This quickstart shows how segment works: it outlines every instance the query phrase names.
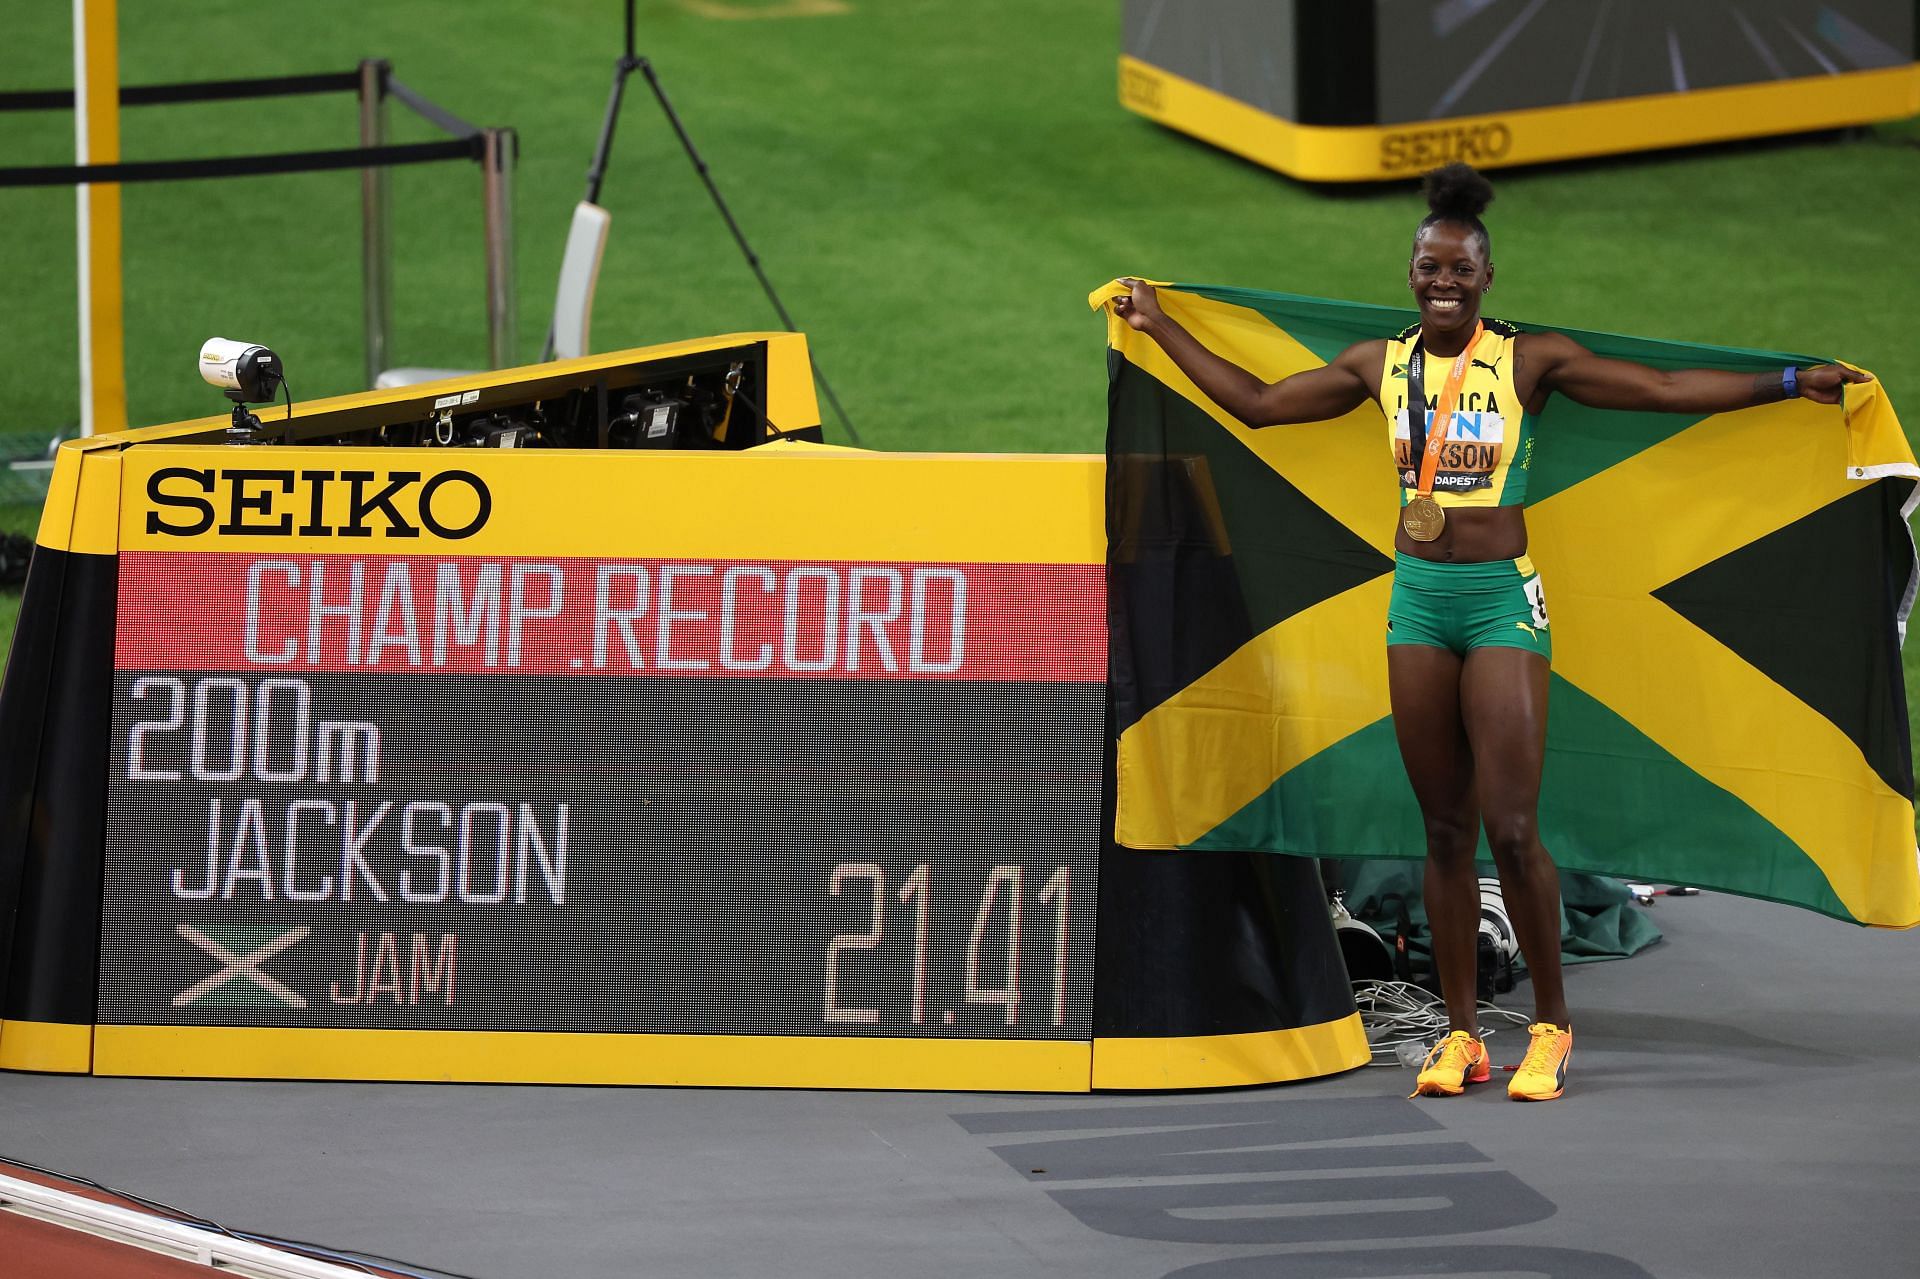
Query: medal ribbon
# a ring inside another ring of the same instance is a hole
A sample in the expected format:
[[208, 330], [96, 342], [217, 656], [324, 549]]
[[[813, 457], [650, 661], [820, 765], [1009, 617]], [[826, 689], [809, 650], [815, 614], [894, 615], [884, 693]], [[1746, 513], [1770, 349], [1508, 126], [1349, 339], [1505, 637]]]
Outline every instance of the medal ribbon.
[[[1476, 319], [1476, 326], [1466, 345], [1453, 362], [1440, 394], [1431, 428], [1420, 432], [1426, 436], [1421, 460], [1416, 496], [1430, 499], [1436, 477], [1439, 458], [1445, 443], [1474, 350], [1484, 331], [1484, 325]], [[1425, 415], [1423, 378], [1424, 366], [1424, 334], [1417, 342], [1410, 358], [1409, 377], [1410, 403], [1409, 408], [1410, 446], [1417, 446], [1418, 423]]]

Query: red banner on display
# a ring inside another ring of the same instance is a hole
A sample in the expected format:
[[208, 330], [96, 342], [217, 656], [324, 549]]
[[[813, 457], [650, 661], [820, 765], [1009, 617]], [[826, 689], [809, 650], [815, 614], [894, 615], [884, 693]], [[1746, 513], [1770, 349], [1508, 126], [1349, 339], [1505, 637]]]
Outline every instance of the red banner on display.
[[430, 557], [271, 556], [131, 551], [120, 554], [115, 668], [463, 674], [925, 680], [1101, 682], [1106, 676], [1104, 566]]

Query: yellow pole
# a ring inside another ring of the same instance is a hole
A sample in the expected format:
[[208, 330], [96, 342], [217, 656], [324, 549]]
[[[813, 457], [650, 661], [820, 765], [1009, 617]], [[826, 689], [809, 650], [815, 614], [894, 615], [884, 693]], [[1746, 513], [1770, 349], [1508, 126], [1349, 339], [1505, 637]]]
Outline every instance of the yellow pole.
[[[127, 424], [122, 277], [121, 187], [116, 183], [82, 183], [77, 188], [77, 215], [81, 425], [82, 435], [123, 430]], [[120, 157], [117, 0], [74, 0], [76, 164], [118, 164]]]

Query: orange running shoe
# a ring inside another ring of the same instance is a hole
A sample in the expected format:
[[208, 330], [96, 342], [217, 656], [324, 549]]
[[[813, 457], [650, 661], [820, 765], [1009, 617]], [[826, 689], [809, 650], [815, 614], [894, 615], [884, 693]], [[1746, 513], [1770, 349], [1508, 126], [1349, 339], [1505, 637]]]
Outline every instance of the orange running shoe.
[[1564, 1092], [1573, 1039], [1570, 1027], [1564, 1028], [1548, 1023], [1535, 1023], [1528, 1027], [1531, 1042], [1523, 1060], [1509, 1084], [1509, 1098], [1522, 1101], [1543, 1101], [1557, 1099]]
[[1485, 1083], [1491, 1078], [1490, 1061], [1483, 1042], [1466, 1031], [1453, 1031], [1435, 1044], [1428, 1054], [1417, 1077], [1414, 1096], [1453, 1096], [1461, 1094], [1468, 1083]]

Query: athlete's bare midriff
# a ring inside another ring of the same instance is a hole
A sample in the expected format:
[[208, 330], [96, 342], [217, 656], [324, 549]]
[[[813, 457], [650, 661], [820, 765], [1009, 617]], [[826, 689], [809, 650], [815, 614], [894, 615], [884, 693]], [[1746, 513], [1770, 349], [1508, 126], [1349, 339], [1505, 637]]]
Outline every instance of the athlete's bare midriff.
[[1395, 551], [1419, 559], [1436, 562], [1481, 563], [1515, 559], [1525, 554], [1529, 544], [1522, 506], [1486, 508], [1446, 508], [1446, 524], [1439, 537], [1433, 541], [1424, 543], [1413, 540], [1402, 526], [1396, 529]]

